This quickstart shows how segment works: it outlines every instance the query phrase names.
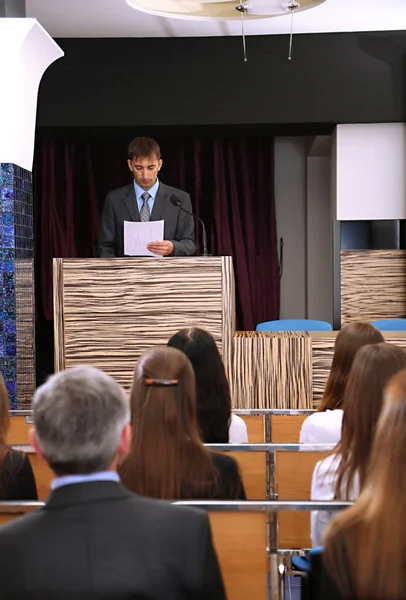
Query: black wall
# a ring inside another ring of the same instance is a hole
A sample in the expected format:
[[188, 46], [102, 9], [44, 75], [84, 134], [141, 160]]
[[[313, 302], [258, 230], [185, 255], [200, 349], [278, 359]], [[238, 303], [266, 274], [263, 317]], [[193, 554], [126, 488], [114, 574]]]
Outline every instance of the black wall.
[[406, 32], [348, 34], [298, 35], [294, 37], [292, 62], [287, 60], [288, 36], [260, 36], [247, 38], [248, 62], [243, 63], [240, 37], [147, 39], [57, 39], [66, 56], [53, 64], [45, 74], [40, 88], [38, 110], [38, 127], [49, 127], [202, 126], [213, 125], [313, 123], [322, 124], [406, 121]]

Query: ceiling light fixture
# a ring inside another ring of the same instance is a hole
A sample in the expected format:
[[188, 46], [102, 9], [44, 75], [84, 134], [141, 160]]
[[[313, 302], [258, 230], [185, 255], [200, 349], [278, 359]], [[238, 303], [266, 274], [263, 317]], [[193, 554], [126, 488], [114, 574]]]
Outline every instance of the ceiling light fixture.
[[242, 18], [236, 10], [236, 1], [244, 8], [243, 16], [245, 20], [255, 20], [286, 15], [289, 11], [288, 6], [300, 3], [300, 7], [294, 9], [294, 12], [301, 12], [323, 4], [327, 0], [301, 0], [297, 2], [293, 0], [126, 0], [127, 4], [134, 9], [150, 14], [170, 18], [212, 21], [231, 21]]
[[253, 15], [265, 15], [269, 16], [269, 11], [271, 10], [275, 11], [276, 9], [285, 11], [281, 13], [272, 12], [273, 15], [291, 13], [291, 27], [289, 43], [288, 60], [291, 60], [292, 56], [293, 32], [293, 20], [294, 12], [302, 5], [296, 0], [292, 0], [288, 3], [284, 2], [273, 2], [274, 6], [272, 8], [272, 1], [268, 0], [247, 0], [244, 2], [240, 2], [235, 8], [241, 15], [241, 28], [244, 62], [247, 62], [246, 42], [244, 28], [244, 14]]

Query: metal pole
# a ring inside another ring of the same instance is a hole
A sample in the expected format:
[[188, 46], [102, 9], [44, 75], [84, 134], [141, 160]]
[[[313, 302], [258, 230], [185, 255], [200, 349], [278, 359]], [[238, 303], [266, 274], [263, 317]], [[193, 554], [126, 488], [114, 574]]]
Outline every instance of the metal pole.
[[[280, 600], [280, 579], [278, 567], [278, 551], [279, 547], [278, 530], [278, 517], [277, 513], [269, 513], [267, 521], [267, 536], [270, 573], [270, 596], [271, 600]], [[266, 491], [267, 499], [273, 501], [277, 500], [276, 486], [275, 459], [275, 453], [271, 453], [266, 451]], [[265, 417], [265, 443], [272, 443], [272, 416], [268, 413]]]

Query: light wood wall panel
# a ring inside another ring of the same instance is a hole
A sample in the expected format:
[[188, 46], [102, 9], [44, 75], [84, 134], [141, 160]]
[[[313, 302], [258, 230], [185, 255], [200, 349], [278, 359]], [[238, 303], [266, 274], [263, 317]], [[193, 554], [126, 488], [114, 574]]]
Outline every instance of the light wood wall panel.
[[307, 332], [236, 332], [234, 336], [234, 357], [230, 377], [231, 392], [235, 408], [276, 408], [280, 409], [293, 408], [312, 408], [312, 381], [311, 338]]
[[330, 331], [329, 335], [321, 336], [312, 338], [312, 374], [313, 408], [317, 408], [321, 402], [329, 375], [333, 358], [336, 333]]
[[106, 371], [127, 389], [129, 389], [135, 364], [141, 354], [150, 346], [164, 345], [175, 332], [185, 327], [199, 326], [209, 330], [214, 337], [224, 357], [227, 366], [231, 361], [233, 326], [235, 321], [233, 295], [234, 283], [231, 257], [185, 258], [164, 259], [54, 259], [55, 371], [81, 364], [90, 364]]
[[406, 314], [406, 252], [402, 250], [365, 250], [363, 251], [341, 251], [341, 320], [342, 324], [353, 321], [368, 321], [387, 318], [404, 318]]

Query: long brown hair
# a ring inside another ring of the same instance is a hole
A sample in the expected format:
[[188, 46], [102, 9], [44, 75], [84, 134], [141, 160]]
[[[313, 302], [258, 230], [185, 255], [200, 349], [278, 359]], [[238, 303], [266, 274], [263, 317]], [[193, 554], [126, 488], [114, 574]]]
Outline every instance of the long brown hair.
[[358, 349], [365, 345], [384, 342], [384, 338], [381, 332], [372, 325], [368, 323], [360, 322], [354, 322], [346, 325], [338, 332], [335, 343], [333, 360], [329, 376], [324, 393], [323, 398], [318, 408], [319, 412], [340, 408], [342, 404], [346, 385], [351, 369], [354, 358]]
[[[165, 499], [206, 499], [214, 496], [217, 489], [217, 473], [212, 463], [210, 454], [203, 445], [199, 435], [196, 413], [195, 379], [192, 366], [185, 354], [175, 348], [157, 347], [145, 352], [136, 366], [131, 394], [133, 434], [130, 452], [120, 470], [121, 479], [125, 486], [132, 491], [147, 496]], [[173, 382], [165, 386], [164, 382]]]
[[371, 455], [369, 470], [364, 488], [356, 503], [332, 521], [327, 531], [324, 555], [324, 562], [327, 570], [340, 589], [344, 597], [362, 600], [398, 600], [405, 597], [406, 581], [406, 514], [405, 510], [406, 494], [405, 460], [406, 452], [406, 373], [404, 369], [391, 380], [385, 392], [384, 406], [379, 419]]
[[337, 476], [335, 482], [335, 499], [350, 499], [350, 495], [356, 476], [358, 476], [361, 491], [365, 482], [376, 426], [382, 407], [384, 389], [391, 377], [406, 367], [406, 352], [398, 346], [386, 343], [381, 343], [363, 347], [357, 352], [344, 394], [342, 435], [335, 452], [338, 461]]

